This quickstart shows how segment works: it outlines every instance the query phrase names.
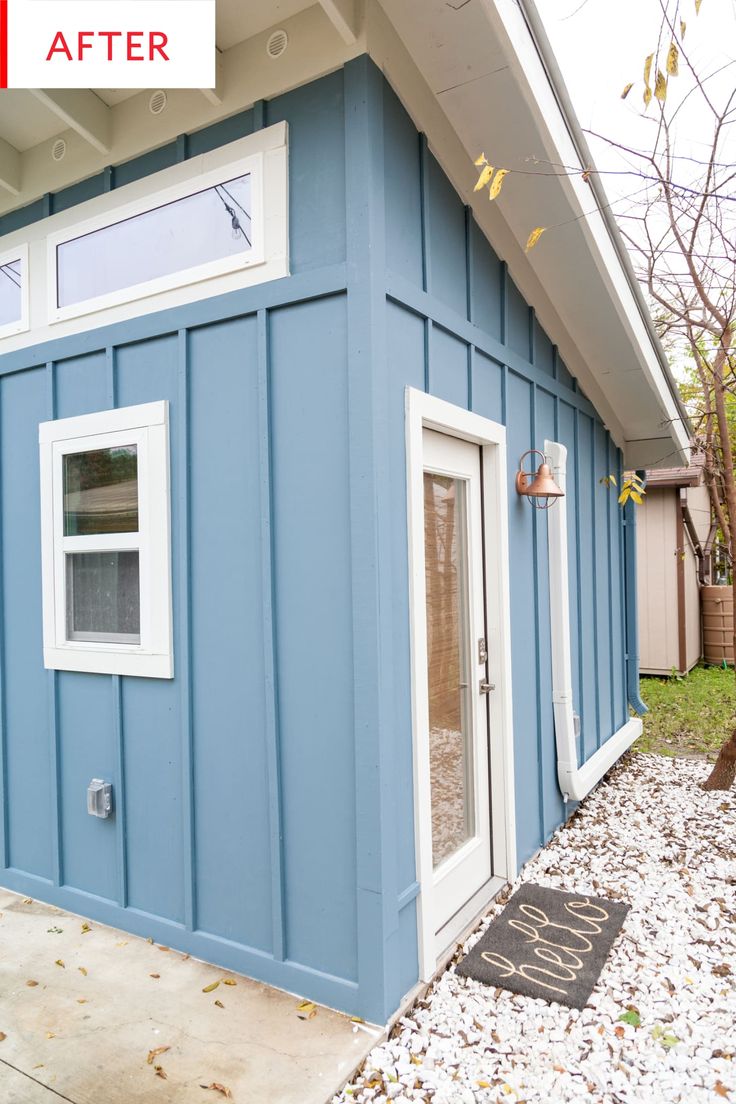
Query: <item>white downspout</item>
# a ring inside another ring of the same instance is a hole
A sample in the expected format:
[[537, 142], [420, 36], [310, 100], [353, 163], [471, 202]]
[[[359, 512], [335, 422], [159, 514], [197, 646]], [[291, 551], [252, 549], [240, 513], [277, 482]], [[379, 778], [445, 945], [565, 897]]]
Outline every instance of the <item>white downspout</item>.
[[[552, 667], [552, 692], [557, 755], [558, 782], [565, 801], [583, 799], [613, 764], [641, 733], [643, 724], [639, 718], [632, 718], [608, 739], [581, 767], [578, 763], [573, 706], [568, 569], [567, 522], [566, 496], [557, 500], [547, 513]], [[566, 447], [558, 442], [546, 441], [544, 448], [555, 480], [562, 490], [566, 491]]]

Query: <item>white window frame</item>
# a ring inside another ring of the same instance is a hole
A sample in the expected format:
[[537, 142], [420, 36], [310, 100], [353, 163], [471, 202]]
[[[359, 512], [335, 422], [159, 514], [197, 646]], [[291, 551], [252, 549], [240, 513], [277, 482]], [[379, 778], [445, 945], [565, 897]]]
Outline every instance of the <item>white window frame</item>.
[[[153, 190], [146, 195], [75, 224], [62, 231], [49, 235], [47, 239], [47, 260], [48, 318], [53, 323], [81, 316], [237, 271], [257, 267], [265, 263], [264, 230], [264, 160], [262, 152], [228, 162], [218, 168], [197, 174], [175, 184]], [[109, 293], [63, 306], [58, 306], [58, 250], [64, 244], [131, 219], [245, 175], [251, 177], [251, 247], [238, 253], [115, 290]]]
[[28, 243], [23, 242], [12, 248], [0, 253], [0, 267], [19, 259], [21, 263], [21, 315], [19, 319], [0, 325], [0, 339], [27, 331], [30, 325], [29, 314], [29, 290], [30, 284]]
[[[52, 669], [165, 678], [174, 677], [172, 620], [168, 403], [162, 401], [41, 423], [39, 427], [44, 655], [44, 667]], [[138, 549], [140, 580], [140, 644], [67, 639], [66, 553]], [[63, 458], [69, 454], [127, 445], [137, 447], [139, 530], [135, 533], [64, 537]]]

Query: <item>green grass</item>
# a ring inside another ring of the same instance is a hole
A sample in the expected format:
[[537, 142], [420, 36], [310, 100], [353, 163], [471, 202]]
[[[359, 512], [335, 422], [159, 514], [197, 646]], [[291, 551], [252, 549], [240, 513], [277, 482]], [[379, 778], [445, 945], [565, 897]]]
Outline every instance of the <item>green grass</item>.
[[643, 734], [633, 747], [635, 751], [660, 754], [666, 756], [694, 756], [715, 759], [719, 749], [736, 725], [736, 679], [733, 671], [715, 667], [697, 667], [685, 677], [658, 678], [644, 675], [641, 679], [641, 695], [650, 712], [643, 717], [644, 727]]

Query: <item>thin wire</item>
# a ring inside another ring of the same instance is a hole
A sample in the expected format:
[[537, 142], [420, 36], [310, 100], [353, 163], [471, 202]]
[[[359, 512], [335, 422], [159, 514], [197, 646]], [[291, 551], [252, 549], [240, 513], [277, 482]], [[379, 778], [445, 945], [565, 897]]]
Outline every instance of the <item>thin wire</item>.
[[[10, 265], [4, 265], [0, 267], [0, 272], [5, 275], [8, 280], [20, 289], [21, 285], [20, 280], [15, 280], [13, 275], [11, 275], [9, 271]], [[18, 275], [20, 274], [11, 269], [14, 275]]]

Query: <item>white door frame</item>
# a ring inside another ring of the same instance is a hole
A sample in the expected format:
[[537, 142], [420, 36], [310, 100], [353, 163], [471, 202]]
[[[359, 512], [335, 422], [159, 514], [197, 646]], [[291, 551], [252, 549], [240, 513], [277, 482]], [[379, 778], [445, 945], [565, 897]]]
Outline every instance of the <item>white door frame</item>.
[[489, 695], [492, 840], [494, 879], [513, 880], [517, 871], [516, 861], [511, 676], [506, 427], [413, 388], [406, 388], [406, 427], [412, 718], [413, 742], [415, 829], [417, 879], [420, 886], [417, 908], [420, 980], [430, 981], [436, 971], [438, 956], [445, 948], [437, 945], [434, 919], [427, 661], [426, 600], [424, 562], [423, 428], [428, 428], [480, 445], [484, 492], [484, 518], [486, 533], [485, 549], [487, 641], [490, 678], [496, 689]]

